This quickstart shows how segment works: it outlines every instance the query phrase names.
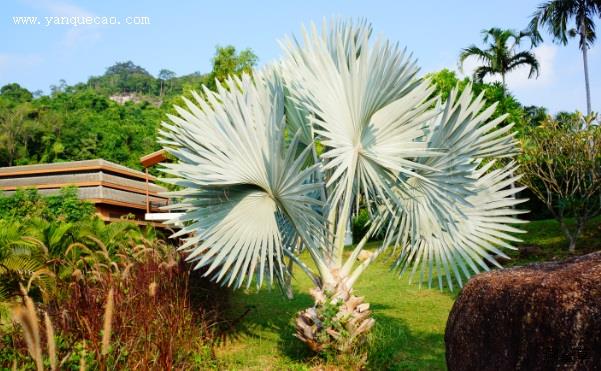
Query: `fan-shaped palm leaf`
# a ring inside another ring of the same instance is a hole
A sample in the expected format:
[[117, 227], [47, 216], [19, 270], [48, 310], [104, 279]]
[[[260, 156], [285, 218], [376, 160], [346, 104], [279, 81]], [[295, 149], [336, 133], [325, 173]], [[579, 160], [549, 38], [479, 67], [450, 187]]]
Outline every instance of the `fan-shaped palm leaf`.
[[[474, 206], [469, 202], [479, 192], [476, 168], [482, 158], [497, 158], [510, 156], [516, 152], [516, 141], [511, 131], [512, 125], [500, 126], [506, 115], [490, 120], [496, 108], [496, 103], [483, 110], [485, 102], [482, 94], [474, 99], [469, 85], [459, 97], [457, 87], [452, 91], [445, 105], [441, 115], [432, 120], [427, 138], [429, 146], [446, 150], [444, 156], [416, 159], [437, 171], [417, 170], [422, 178], [410, 177], [400, 187], [406, 188], [406, 192], [398, 191], [401, 207], [384, 211], [386, 215], [381, 223], [387, 233], [384, 246], [388, 245], [405, 247], [410, 246], [412, 250], [428, 249], [429, 245], [419, 242], [430, 236], [440, 236], [454, 229], [458, 219], [466, 218], [465, 211]], [[401, 261], [407, 255], [404, 249], [401, 253]]]
[[403, 249], [395, 265], [402, 266], [402, 272], [412, 265], [412, 278], [419, 267], [420, 281], [427, 279], [429, 286], [435, 272], [441, 288], [444, 276], [452, 290], [453, 287], [452, 275], [457, 281], [462, 286], [462, 275], [467, 279], [474, 273], [484, 270], [489, 270], [489, 265], [500, 266], [494, 256], [507, 257], [498, 247], [513, 249], [505, 240], [516, 242], [521, 241], [509, 233], [519, 233], [524, 232], [511, 225], [523, 222], [515, 217], [522, 212], [512, 207], [524, 201], [513, 196], [522, 189], [508, 187], [520, 177], [512, 176], [517, 168], [513, 162], [500, 169], [489, 171], [494, 162], [491, 162], [479, 168], [474, 174], [474, 195], [467, 198], [468, 204], [461, 206], [459, 212], [452, 215], [452, 223], [444, 223], [445, 228], [439, 229], [434, 233], [421, 233], [413, 238], [410, 243]]
[[231, 77], [224, 86], [219, 85], [216, 93], [205, 90], [206, 100], [195, 94], [196, 104], [186, 100], [187, 110], [177, 107], [180, 117], [169, 116], [173, 124], [163, 124], [162, 141], [181, 162], [167, 166], [165, 171], [179, 177], [171, 182], [186, 188], [172, 195], [182, 198], [182, 202], [173, 207], [187, 209], [187, 213], [173, 222], [182, 222], [187, 224], [177, 235], [193, 234], [181, 248], [189, 253], [188, 259], [196, 261], [196, 268], [206, 267], [206, 276], [214, 272], [213, 279], [228, 285], [241, 286], [246, 279], [248, 286], [255, 276], [259, 286], [266, 276], [271, 283], [275, 275], [282, 276], [285, 235], [289, 235], [291, 227], [313, 246], [311, 250], [319, 262], [319, 250], [323, 233], [323, 220], [318, 210], [323, 203], [311, 195], [322, 186], [314, 180], [317, 164], [304, 168], [306, 158], [312, 148], [308, 147], [296, 158], [299, 135], [294, 138], [287, 149], [284, 145], [284, 104], [282, 87], [273, 71], [255, 74], [254, 82], [248, 74], [239, 79]]
[[392, 186], [400, 175], [415, 175], [414, 170], [424, 166], [412, 160], [416, 157], [436, 155], [417, 139], [423, 136], [423, 124], [436, 113], [428, 109], [432, 102], [428, 99], [432, 91], [427, 82], [416, 80], [417, 66], [399, 47], [381, 39], [370, 42], [371, 28], [363, 23], [357, 24], [334, 21], [321, 35], [313, 25], [312, 32], [303, 32], [304, 43], [289, 39], [284, 44], [287, 56], [283, 70], [286, 83], [296, 102], [307, 112], [313, 112], [309, 119], [317, 137], [327, 149], [322, 156], [327, 182], [330, 221], [338, 226], [336, 233], [339, 259], [343, 242], [341, 230], [346, 227], [351, 205], [358, 203], [362, 198], [368, 203], [389, 199]]

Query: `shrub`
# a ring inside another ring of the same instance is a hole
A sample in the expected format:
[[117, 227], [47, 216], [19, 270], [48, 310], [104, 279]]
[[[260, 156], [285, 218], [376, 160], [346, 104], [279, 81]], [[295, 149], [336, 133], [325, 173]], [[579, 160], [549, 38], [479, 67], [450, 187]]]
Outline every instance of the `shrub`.
[[35, 189], [19, 189], [13, 194], [9, 196], [0, 195], [0, 219], [15, 219], [19, 220], [37, 218], [42, 218], [49, 221], [61, 221], [74, 222], [89, 219], [93, 216], [95, 211], [94, 206], [90, 203], [79, 199], [77, 195], [77, 188], [73, 187], [67, 187], [60, 190], [60, 194], [44, 197]]
[[369, 229], [369, 225], [370, 217], [367, 209], [360, 209], [357, 215], [353, 218], [352, 223], [352, 227], [353, 241], [360, 241], [365, 235]]
[[72, 222], [89, 219], [94, 215], [95, 209], [91, 203], [83, 201], [78, 198], [76, 187], [67, 187], [62, 189], [58, 195], [50, 196], [45, 198], [46, 204], [46, 208], [45, 213], [48, 218], [52, 220], [63, 220], [68, 222]]
[[[601, 127], [592, 124], [594, 116], [584, 117], [580, 116], [580, 120], [556, 120], [549, 117], [543, 121], [539, 127], [533, 129], [522, 143], [524, 153], [520, 157], [521, 171], [523, 175], [522, 181], [547, 207], [555, 219], [559, 221], [561, 227], [569, 241], [569, 252], [575, 252], [577, 238], [590, 219], [601, 212]], [[566, 222], [567, 218], [574, 218], [574, 226], [570, 227]]]
[[[94, 369], [134, 369], [141, 366], [151, 369], [203, 369], [215, 367], [212, 349], [213, 330], [218, 308], [196, 300], [190, 296], [191, 275], [188, 267], [173, 248], [158, 240], [142, 240], [142, 244], [122, 245], [114, 254], [110, 254], [100, 244], [95, 251], [82, 244], [72, 246], [60, 266], [71, 274], [58, 282], [58, 293], [47, 302], [38, 305], [39, 318], [43, 318], [42, 312], [48, 315], [54, 335], [55, 353], [44, 357], [45, 362], [54, 357], [59, 360], [58, 369], [78, 369], [81, 364]], [[15, 323], [9, 336], [4, 337], [0, 346], [0, 367], [12, 367], [14, 362], [19, 368], [34, 368], [34, 361], [28, 357], [27, 337]], [[40, 324], [42, 345], [48, 342], [47, 330]]]

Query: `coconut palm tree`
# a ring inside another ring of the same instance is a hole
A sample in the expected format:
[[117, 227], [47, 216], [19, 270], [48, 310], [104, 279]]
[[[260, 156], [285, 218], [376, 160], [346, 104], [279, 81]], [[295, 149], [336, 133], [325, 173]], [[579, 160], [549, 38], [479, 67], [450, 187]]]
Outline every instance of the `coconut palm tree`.
[[[444, 103], [434, 96], [430, 81], [418, 78], [416, 63], [398, 45], [382, 38], [373, 41], [371, 25], [337, 20], [303, 33], [302, 42], [290, 37], [282, 42], [285, 56], [280, 62], [250, 74], [229, 78], [213, 92], [204, 87], [203, 96], [193, 93], [195, 102], [183, 98], [187, 108], [175, 107], [178, 115], [170, 115], [159, 134], [162, 145], [179, 160], [165, 165], [163, 170], [174, 177], [164, 179], [182, 188], [171, 196], [180, 200], [169, 207], [185, 211], [171, 222], [186, 226], [174, 235], [186, 238], [180, 249], [187, 253], [187, 259], [217, 282], [236, 287], [267, 284], [287, 285], [289, 272], [284, 259], [289, 259], [313, 281], [314, 306], [298, 314], [296, 336], [318, 351], [328, 348], [346, 352], [362, 340], [374, 323], [367, 304], [353, 293], [354, 284], [369, 265], [386, 250], [396, 256], [395, 266], [424, 282], [461, 286], [470, 275], [497, 265], [495, 256], [506, 256], [500, 249], [512, 247], [505, 241], [517, 241], [511, 232], [518, 232], [514, 194], [521, 189], [510, 189], [515, 163], [491, 170], [495, 158], [511, 156], [517, 152], [512, 125], [499, 126], [505, 116], [490, 120], [497, 104], [485, 109], [482, 94], [474, 98], [469, 86], [460, 95], [456, 88]], [[368, 233], [352, 248], [345, 248], [344, 239], [352, 213], [360, 207], [368, 209], [372, 219]], [[376, 250], [363, 251], [369, 238], [380, 232], [385, 238]], [[305, 250], [311, 265], [298, 256]]]
[[[532, 17], [529, 27], [536, 43], [542, 42], [542, 37], [539, 31], [540, 26], [546, 26], [554, 41], [566, 45], [568, 41], [568, 37], [579, 37], [579, 46], [582, 52], [585, 80], [587, 115], [591, 115], [591, 103], [588, 64], [588, 50], [592, 45], [596, 38], [594, 20], [595, 16], [601, 16], [601, 0], [551, 0], [539, 5]], [[574, 21], [574, 28], [568, 29], [568, 23], [572, 18]]]
[[506, 30], [498, 28], [492, 28], [482, 31], [483, 37], [483, 42], [488, 44], [486, 49], [481, 49], [474, 44], [462, 50], [460, 57], [461, 68], [468, 57], [475, 57], [484, 64], [480, 66], [474, 71], [474, 79], [480, 82], [488, 75], [501, 75], [503, 87], [506, 89], [506, 75], [510, 72], [521, 66], [530, 66], [528, 78], [538, 77], [539, 73], [539, 64], [534, 54], [530, 51], [516, 51], [516, 50], [523, 38], [530, 37], [530, 33], [520, 32], [518, 33], [512, 30]]

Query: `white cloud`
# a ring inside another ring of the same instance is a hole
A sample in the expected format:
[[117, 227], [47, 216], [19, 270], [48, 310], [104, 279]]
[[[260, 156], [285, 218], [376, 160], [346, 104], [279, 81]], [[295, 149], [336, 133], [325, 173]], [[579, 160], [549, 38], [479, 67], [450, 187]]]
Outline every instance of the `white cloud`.
[[66, 48], [73, 48], [79, 44], [92, 43], [100, 39], [102, 34], [99, 31], [89, 28], [93, 26], [85, 26], [88, 27], [86, 30], [82, 27], [76, 27], [68, 29], [60, 43], [60, 45]]
[[[540, 46], [532, 49], [539, 63], [539, 74], [538, 78], [534, 78], [528, 79], [529, 66], [522, 66], [511, 72], [506, 77], [506, 81], [508, 88], [514, 91], [535, 90], [550, 86], [556, 80], [556, 68], [555, 64], [557, 52], [557, 46], [545, 43]], [[463, 74], [460, 70], [458, 75], [465, 76], [471, 76], [473, 72], [481, 63], [474, 57], [469, 57], [465, 62], [463, 66]], [[501, 81], [501, 76], [488, 76], [483, 80], [486, 82]]]
[[[60, 17], [94, 17], [95, 14], [81, 7], [64, 1], [52, 0], [40, 0], [36, 1], [30, 0], [24, 0], [25, 3], [32, 8], [44, 12], [43, 16]], [[101, 34], [96, 25], [79, 25], [77, 26], [65, 26], [66, 30], [62, 38], [59, 42], [60, 46], [64, 48], [70, 49], [82, 44], [89, 44], [101, 39]]]
[[71, 16], [81, 17], [94, 16], [94, 14], [76, 5], [71, 4], [67, 2], [62, 1], [50, 0], [25, 0], [24, 2], [31, 7], [43, 11], [48, 12], [50, 16], [62, 16], [73, 17]]

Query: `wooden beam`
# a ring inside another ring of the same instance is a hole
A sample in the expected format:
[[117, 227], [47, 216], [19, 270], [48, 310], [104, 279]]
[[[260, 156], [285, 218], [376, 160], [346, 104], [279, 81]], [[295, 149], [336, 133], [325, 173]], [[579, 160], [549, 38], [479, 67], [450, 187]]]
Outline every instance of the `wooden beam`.
[[145, 168], [146, 180], [146, 213], [149, 213], [150, 211], [150, 206], [149, 191], [149, 187], [148, 172], [148, 168]]
[[141, 165], [145, 167], [143, 168], [147, 168], [166, 160], [167, 158], [167, 153], [164, 149], [157, 151], [144, 156], [140, 158]]

